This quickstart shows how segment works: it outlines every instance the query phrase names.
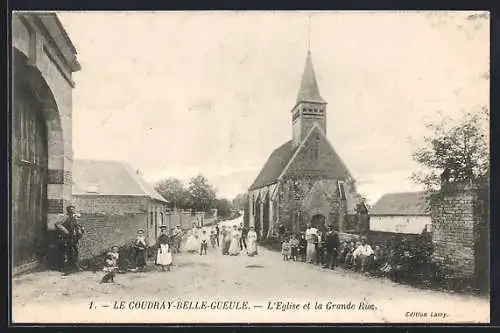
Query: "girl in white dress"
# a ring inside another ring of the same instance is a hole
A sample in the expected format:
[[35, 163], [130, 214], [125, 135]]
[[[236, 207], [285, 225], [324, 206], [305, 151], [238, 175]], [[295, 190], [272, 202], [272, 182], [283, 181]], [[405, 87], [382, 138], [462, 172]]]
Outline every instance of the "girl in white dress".
[[200, 248], [200, 244], [198, 236], [198, 230], [196, 226], [193, 226], [193, 227], [190, 232], [185, 244], [185, 250], [188, 252], [193, 253], [198, 252]]
[[231, 243], [229, 249], [229, 253], [230, 255], [235, 256], [240, 254], [240, 243], [241, 233], [236, 225], [234, 225], [232, 230], [231, 233]]
[[247, 253], [250, 257], [251, 256], [257, 255], [257, 234], [253, 226], [251, 226], [249, 231], [247, 235]]

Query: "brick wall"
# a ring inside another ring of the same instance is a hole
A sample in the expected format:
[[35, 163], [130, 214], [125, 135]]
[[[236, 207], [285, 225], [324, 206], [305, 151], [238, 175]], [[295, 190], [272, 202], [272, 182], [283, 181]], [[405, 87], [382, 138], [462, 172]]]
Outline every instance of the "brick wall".
[[100, 254], [114, 245], [121, 246], [136, 238], [136, 231], [140, 228], [146, 229], [147, 217], [147, 213], [139, 213], [137, 214], [109, 215], [101, 214], [83, 214], [80, 220], [85, 230], [84, 235], [79, 244], [80, 258], [84, 260], [89, 259]]
[[148, 203], [149, 199], [144, 197], [126, 196], [112, 196], [78, 195], [73, 195], [73, 201], [77, 211], [82, 213], [93, 214], [99, 213], [112, 214], [137, 213], [148, 209]]
[[475, 274], [475, 247], [476, 227], [481, 221], [481, 216], [478, 215], [475, 207], [480, 199], [478, 185], [470, 183], [466, 184], [462, 183], [454, 183], [450, 184], [443, 184], [441, 191], [433, 196], [431, 200], [431, 213], [433, 234], [432, 238], [434, 249], [433, 258], [449, 271], [453, 277], [468, 278], [473, 278]]

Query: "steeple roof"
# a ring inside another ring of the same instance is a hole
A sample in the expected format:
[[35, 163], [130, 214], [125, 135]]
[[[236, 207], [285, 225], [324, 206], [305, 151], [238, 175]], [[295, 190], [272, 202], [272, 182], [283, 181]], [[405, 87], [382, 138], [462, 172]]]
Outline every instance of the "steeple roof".
[[324, 99], [320, 95], [315, 73], [314, 70], [311, 57], [311, 53], [312, 52], [308, 51], [304, 70], [297, 98], [297, 103], [304, 102], [311, 102], [326, 103]]

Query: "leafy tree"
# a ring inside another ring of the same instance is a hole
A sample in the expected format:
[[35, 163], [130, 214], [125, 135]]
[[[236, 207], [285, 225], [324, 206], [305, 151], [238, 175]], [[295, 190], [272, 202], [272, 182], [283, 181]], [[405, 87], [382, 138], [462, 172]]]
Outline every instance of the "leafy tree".
[[192, 208], [197, 211], [202, 211], [206, 212], [213, 206], [216, 195], [216, 191], [213, 186], [209, 184], [207, 179], [203, 175], [198, 175], [190, 179], [187, 191], [188, 191], [193, 201]]
[[215, 206], [217, 209], [217, 213], [219, 217], [224, 218], [229, 218], [232, 214], [233, 205], [231, 203], [228, 199], [222, 198], [224, 199], [216, 199], [215, 202]]
[[181, 181], [178, 179], [172, 177], [167, 179], [162, 180], [156, 185], [156, 189], [165, 199], [171, 203], [173, 207], [179, 207], [186, 203], [186, 191]]
[[443, 119], [437, 124], [432, 123], [426, 124], [426, 128], [431, 131], [430, 135], [424, 137], [424, 144], [413, 152], [413, 159], [424, 167], [426, 171], [413, 173], [412, 179], [416, 182], [424, 185], [428, 191], [438, 189], [442, 181], [473, 181], [483, 177], [487, 174], [489, 167], [489, 155], [487, 129], [489, 114], [487, 107], [482, 107], [477, 111], [471, 111], [465, 112], [462, 118], [455, 124], [450, 125], [452, 119]]
[[246, 202], [247, 198], [247, 194], [238, 194], [232, 201], [233, 208], [239, 211], [244, 209]]

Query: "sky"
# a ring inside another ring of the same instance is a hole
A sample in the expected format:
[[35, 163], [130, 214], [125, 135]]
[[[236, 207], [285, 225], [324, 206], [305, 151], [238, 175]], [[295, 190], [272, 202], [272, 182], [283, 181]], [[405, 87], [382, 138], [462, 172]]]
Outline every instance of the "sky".
[[489, 70], [489, 20], [467, 18], [475, 12], [134, 12], [59, 12], [58, 16], [76, 47], [82, 70], [74, 74], [76, 85], [73, 94], [73, 157], [123, 161], [140, 170], [148, 181], [153, 183], [163, 178], [174, 177], [186, 180], [200, 172], [217, 188], [219, 196], [231, 198], [246, 191], [273, 150], [292, 138], [291, 112], [295, 103], [309, 43], [321, 96], [327, 101], [327, 136], [357, 181], [358, 190], [373, 203], [384, 193], [420, 190], [408, 177], [420, 168], [411, 158], [412, 150], [423, 138], [425, 122], [439, 120], [439, 113], [456, 118], [462, 110], [489, 104], [489, 82], [485, 75]]

